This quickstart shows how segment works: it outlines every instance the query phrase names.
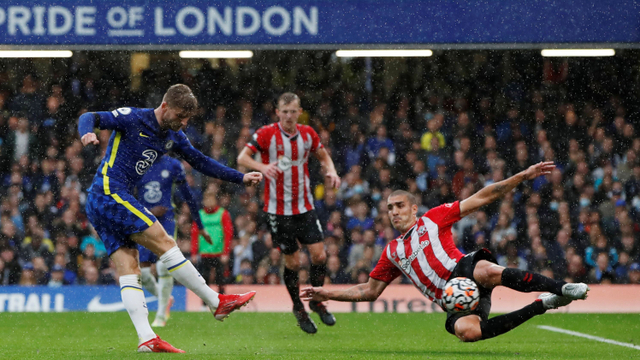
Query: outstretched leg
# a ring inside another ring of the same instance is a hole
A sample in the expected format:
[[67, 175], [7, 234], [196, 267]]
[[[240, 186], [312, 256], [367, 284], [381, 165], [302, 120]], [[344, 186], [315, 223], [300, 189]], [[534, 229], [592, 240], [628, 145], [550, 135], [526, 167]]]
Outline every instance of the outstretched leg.
[[491, 289], [499, 285], [507, 287], [517, 291], [523, 292], [546, 291], [561, 296], [565, 296], [572, 300], [581, 299], [586, 299], [589, 288], [586, 284], [580, 283], [567, 283], [563, 281], [558, 281], [533, 272], [510, 268], [505, 268], [494, 263], [484, 260], [479, 260], [476, 265], [473, 272], [474, 278], [478, 284], [486, 288]]
[[222, 297], [207, 285], [204, 279], [189, 260], [186, 259], [172, 238], [168, 236], [163, 227], [156, 221], [151, 227], [140, 233], [132, 234], [131, 239], [137, 243], [149, 249], [155, 254], [159, 256], [159, 260], [166, 266], [171, 276], [197, 295], [207, 304], [218, 320], [222, 320], [227, 317], [229, 313], [247, 304], [254, 296], [256, 292], [252, 292], [242, 295], [222, 295]]
[[461, 341], [470, 342], [492, 338], [505, 333], [517, 327], [537, 315], [544, 314], [547, 310], [556, 308], [567, 305], [572, 301], [564, 297], [549, 293], [544, 293], [536, 300], [523, 308], [507, 314], [496, 316], [490, 319], [482, 320], [480, 316], [476, 315], [465, 316], [458, 319], [454, 324], [455, 334]]
[[455, 322], [455, 334], [462, 342], [471, 342], [488, 339], [505, 333], [515, 328], [533, 317], [537, 315], [543, 314], [546, 310], [543, 305], [541, 300], [537, 300], [532, 303], [519, 310], [506, 314], [494, 317], [483, 321], [479, 316], [475, 315], [466, 316], [459, 319]]

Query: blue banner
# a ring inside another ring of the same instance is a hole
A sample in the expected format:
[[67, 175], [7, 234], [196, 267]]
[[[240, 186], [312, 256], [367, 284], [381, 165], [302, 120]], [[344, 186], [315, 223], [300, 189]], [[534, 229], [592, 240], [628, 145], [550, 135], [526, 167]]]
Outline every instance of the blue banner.
[[[120, 288], [116, 286], [72, 286], [54, 287], [36, 286], [32, 287], [16, 286], [0, 286], [0, 312], [53, 312], [76, 311], [103, 312], [123, 311], [124, 307], [120, 295]], [[179, 311], [184, 311], [186, 307], [186, 288], [177, 285], [172, 292], [175, 300], [172, 310]], [[157, 298], [145, 292], [148, 309], [152, 311], [157, 309]]]
[[312, 0], [284, 1], [261, 0], [245, 1], [197, 0], [186, 2], [169, 2], [162, 0], [101, 1], [97, 0], [0, 0], [0, 44], [25, 46], [42, 45], [92, 46], [117, 45], [164, 48], [177, 47], [212, 48], [230, 46], [267, 46], [286, 45], [295, 47], [314, 46], [331, 48], [351, 44], [395, 45], [428, 44], [539, 44], [562, 43], [567, 44], [601, 43], [632, 44], [640, 41], [639, 2], [626, 0], [529, 0], [507, 1], [405, 0], [386, 0], [316, 1]]

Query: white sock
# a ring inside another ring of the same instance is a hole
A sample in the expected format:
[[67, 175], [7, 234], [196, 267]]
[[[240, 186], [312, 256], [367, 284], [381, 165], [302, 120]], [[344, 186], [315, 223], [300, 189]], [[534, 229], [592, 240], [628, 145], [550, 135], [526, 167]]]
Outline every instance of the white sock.
[[173, 278], [162, 261], [158, 261], [156, 264], [156, 268], [158, 275], [158, 309], [156, 315], [156, 319], [165, 320], [166, 314], [166, 308], [170, 297], [172, 292], [174, 282]]
[[204, 279], [189, 260], [185, 258], [177, 246], [175, 246], [162, 255], [160, 259], [167, 268], [169, 272], [174, 278], [201, 298], [210, 308], [215, 309], [217, 308], [219, 304], [218, 293], [211, 289], [206, 283]]
[[150, 326], [148, 319], [148, 311], [143, 291], [141, 287], [140, 276], [136, 275], [124, 275], [119, 277], [119, 279], [121, 290], [121, 297], [124, 305], [133, 323], [138, 335], [139, 343], [143, 343], [156, 337], [156, 335]]
[[157, 297], [158, 295], [157, 285], [156, 280], [152, 273], [151, 272], [151, 268], [149, 267], [144, 267], [142, 268], [141, 269], [141, 282], [144, 289], [145, 289]]

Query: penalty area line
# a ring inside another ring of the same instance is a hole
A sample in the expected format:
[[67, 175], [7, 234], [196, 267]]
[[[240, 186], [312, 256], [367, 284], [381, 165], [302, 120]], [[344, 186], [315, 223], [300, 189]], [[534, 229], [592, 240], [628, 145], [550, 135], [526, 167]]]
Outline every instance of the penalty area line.
[[551, 326], [539, 325], [538, 328], [550, 331], [566, 334], [574, 336], [581, 337], [597, 341], [616, 345], [626, 347], [632, 348], [640, 351], [640, 346], [629, 343], [626, 343], [600, 337], [582, 333], [563, 329]]

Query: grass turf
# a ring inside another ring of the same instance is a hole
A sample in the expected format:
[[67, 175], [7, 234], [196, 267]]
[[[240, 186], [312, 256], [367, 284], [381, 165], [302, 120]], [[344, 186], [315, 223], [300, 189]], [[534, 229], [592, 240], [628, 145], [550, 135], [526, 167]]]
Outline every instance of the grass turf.
[[236, 313], [223, 323], [215, 321], [210, 313], [173, 313], [167, 327], [157, 330], [157, 334], [175, 346], [187, 351], [185, 355], [165, 354], [139, 354], [135, 353], [137, 341], [134, 329], [126, 313], [0, 313], [0, 359], [138, 359], [149, 356], [156, 358], [275, 359], [384, 359], [392, 358], [415, 359], [613, 359], [640, 358], [640, 350], [595, 341], [540, 329], [536, 325], [548, 325], [627, 343], [640, 344], [640, 314], [548, 314], [537, 317], [503, 336], [475, 343], [462, 343], [444, 330], [445, 314], [337, 314], [338, 323], [332, 329], [320, 324], [316, 315], [312, 315], [319, 326], [318, 334], [308, 335], [297, 328], [293, 314], [257, 313]]

